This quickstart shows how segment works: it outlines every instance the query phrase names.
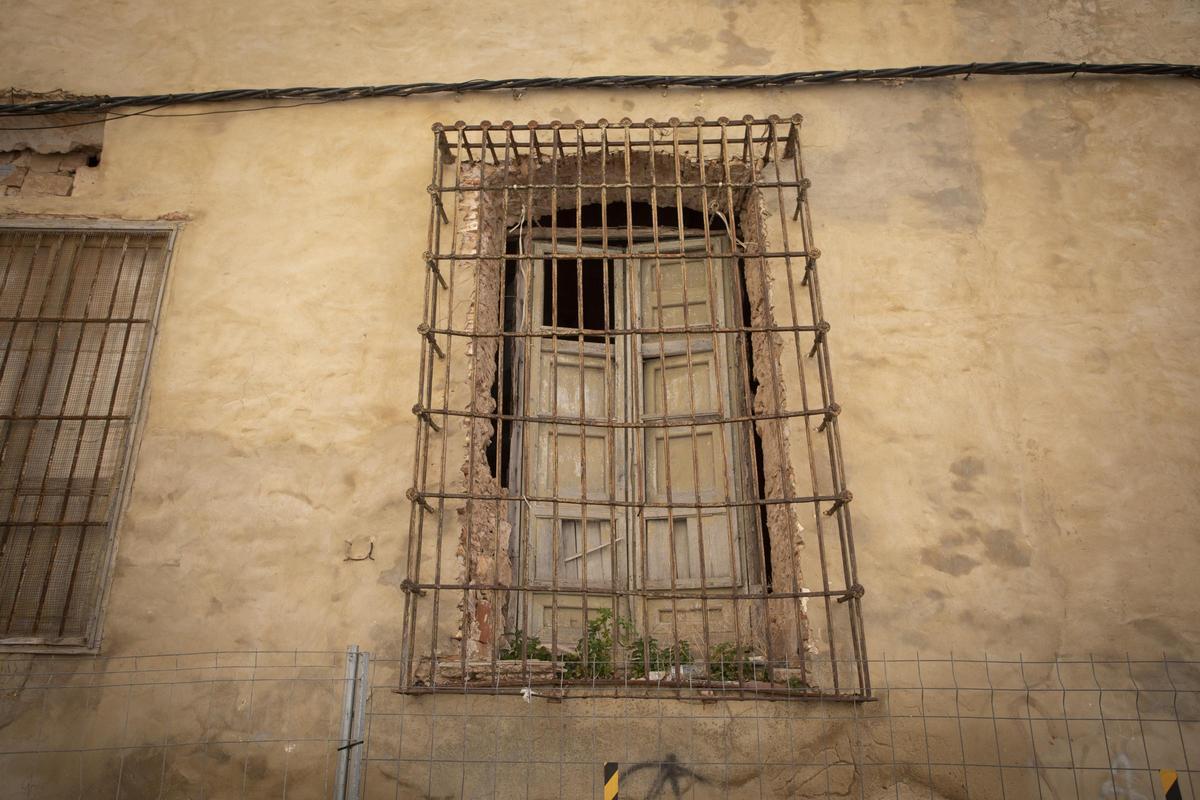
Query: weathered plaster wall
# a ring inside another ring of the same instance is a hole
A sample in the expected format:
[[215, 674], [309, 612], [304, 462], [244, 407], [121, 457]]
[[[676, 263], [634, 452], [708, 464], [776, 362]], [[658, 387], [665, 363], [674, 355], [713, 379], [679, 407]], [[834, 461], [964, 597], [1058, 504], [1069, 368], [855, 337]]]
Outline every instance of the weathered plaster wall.
[[[1200, 655], [1200, 609], [1191, 568], [1200, 561], [1200, 420], [1200, 276], [1200, 158], [1192, 140], [1200, 122], [1196, 85], [1182, 81], [1027, 78], [757, 91], [546, 91], [366, 101], [237, 114], [110, 121], [98, 174], [67, 197], [0, 197], [0, 214], [187, 219], [176, 249], [151, 376], [149, 405], [104, 630], [106, 654], [265, 648], [338, 649], [351, 642], [383, 655], [397, 654], [418, 349], [431, 122], [805, 114], [806, 159], [839, 402], [872, 652], [1130, 653]], [[317, 8], [279, 2], [234, 6], [44, 2], [7, 9], [0, 33], [0, 80], [26, 89], [116, 93], [260, 85], [343, 84], [508, 75], [756, 71], [1017, 58], [1200, 61], [1200, 10], [1192, 3], [982, 4], [718, 3], [610, 11], [568, 3], [532, 12], [435, 3], [396, 8], [342, 1]], [[362, 554], [373, 538], [374, 560], [344, 561]]]
[[[471, 98], [471, 117], [522, 118], [604, 114], [615, 105], [636, 116], [804, 111], [806, 152], [840, 400], [872, 644], [878, 650], [1023, 647], [1033, 651], [1145, 648], [1192, 651], [1200, 639], [1186, 573], [1161, 567], [1195, 560], [1195, 339], [1196, 155], [1172, 135], [1197, 121], [1186, 83], [1049, 81], [832, 88], [809, 92], [690, 93]], [[467, 114], [461, 102], [365, 102], [239, 115], [112, 122], [95, 184], [67, 198], [4, 198], [7, 213], [190, 217], [178, 245], [151, 380], [151, 400], [105, 629], [106, 647], [144, 651], [185, 647], [339, 646], [351, 640], [377, 651], [393, 650], [407, 509], [422, 267], [430, 121]], [[375, 561], [344, 562], [347, 539], [359, 550], [376, 539]]]
[[578, 0], [535, 7], [484, 5], [464, 1], [381, 4], [363, 0], [341, 0], [317, 5], [289, 0], [271, 0], [250, 5], [130, 2], [117, 5], [96, 0], [51, 0], [7, 9], [0, 41], [6, 83], [33, 89], [117, 94], [267, 85], [348, 85], [509, 75], [546, 75], [779, 72], [804, 69], [1023, 59], [1110, 61], [1194, 61], [1198, 8], [1188, 0], [1072, 0], [1066, 3], [1025, 0], [914, 0], [900, 4], [882, 4], [861, 0], [817, 0], [798, 4], [787, 0], [669, 0], [649, 6], [623, 2], [604, 7]]

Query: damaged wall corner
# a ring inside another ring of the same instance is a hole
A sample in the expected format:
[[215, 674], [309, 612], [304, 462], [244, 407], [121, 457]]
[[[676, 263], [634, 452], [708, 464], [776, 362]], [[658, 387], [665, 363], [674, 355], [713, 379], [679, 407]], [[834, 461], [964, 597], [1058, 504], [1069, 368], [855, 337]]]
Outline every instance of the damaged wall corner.
[[69, 196], [76, 191], [77, 185], [88, 170], [98, 165], [103, 144], [105, 121], [102, 115], [57, 114], [34, 118], [37, 124], [30, 124], [29, 117], [0, 118], [0, 185], [4, 196]]

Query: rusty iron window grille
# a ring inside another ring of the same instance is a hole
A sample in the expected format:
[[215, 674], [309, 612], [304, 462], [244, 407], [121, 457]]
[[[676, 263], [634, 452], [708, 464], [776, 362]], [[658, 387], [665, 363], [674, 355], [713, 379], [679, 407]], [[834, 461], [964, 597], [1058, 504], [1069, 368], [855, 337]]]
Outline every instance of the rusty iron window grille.
[[129, 464], [175, 225], [152, 223], [0, 221], [0, 422], [4, 449], [0, 455], [0, 500], [4, 514], [0, 532], [0, 646], [93, 650], [99, 639], [99, 618], [111, 562], [115, 528], [129, 474]]
[[435, 125], [419, 364], [416, 432], [403, 616], [401, 690], [407, 692], [548, 692], [553, 696], [674, 696], [871, 698], [871, 691], [845, 474], [813, 235], [798, 116], [739, 120]]

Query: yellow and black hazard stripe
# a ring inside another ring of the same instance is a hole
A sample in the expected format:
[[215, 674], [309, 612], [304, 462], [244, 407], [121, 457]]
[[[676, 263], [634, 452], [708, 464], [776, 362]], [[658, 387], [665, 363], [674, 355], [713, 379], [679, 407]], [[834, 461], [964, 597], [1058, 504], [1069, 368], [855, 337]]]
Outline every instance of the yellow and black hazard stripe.
[[619, 773], [618, 764], [614, 762], [606, 762], [604, 766], [604, 800], [618, 800], [619, 784]]
[[1175, 770], [1165, 769], [1160, 769], [1160, 778], [1164, 793], [1165, 800], [1182, 800], [1182, 796], [1178, 780], [1178, 775]]

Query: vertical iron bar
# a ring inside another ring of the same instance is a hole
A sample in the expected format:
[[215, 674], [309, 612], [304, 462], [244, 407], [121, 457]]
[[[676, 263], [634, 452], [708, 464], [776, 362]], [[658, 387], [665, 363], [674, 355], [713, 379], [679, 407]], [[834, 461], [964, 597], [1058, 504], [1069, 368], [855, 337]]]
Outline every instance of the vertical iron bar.
[[[701, 196], [703, 234], [707, 291], [710, 306], [714, 311], [710, 318], [713, 330], [710, 337], [714, 354], [724, 353], [724, 358], [715, 357], [714, 374], [723, 377], [730, 396], [730, 407], [727, 415], [724, 392], [720, 391], [720, 377], [717, 381], [717, 414], [720, 419], [737, 415], [731, 376], [732, 368], [730, 362], [738, 357], [732, 345], [743, 338], [737, 334], [717, 334], [714, 329], [718, 327], [714, 309], [718, 308], [714, 276], [713, 251], [706, 170], [703, 148], [704, 138], [703, 119], [697, 118], [694, 122], [696, 126], [697, 165]], [[742, 646], [740, 591], [743, 581], [749, 580], [745, 540], [746, 532], [742, 523], [748, 515], [746, 509], [724, 508], [726, 519], [729, 567], [742, 573], [732, 575], [731, 598], [736, 650], [740, 653]], [[728, 296], [733, 276], [726, 273], [737, 273], [735, 246], [731, 240], [728, 255], [717, 260], [721, 273], [722, 294]], [[734, 316], [724, 327], [731, 327], [735, 323], [741, 326], [741, 295], [725, 301], [725, 314]], [[722, 454], [736, 453], [726, 438], [737, 439], [736, 435], [727, 433], [725, 424], [718, 424], [719, 448]], [[729, 502], [743, 494], [730, 485], [729, 468], [722, 471], [724, 501]], [[706, 628], [704, 657], [707, 662], [713, 649]], [[752, 437], [748, 442], [747, 461], [754, 462]], [[747, 476], [739, 469], [740, 480], [734, 484], [744, 487]], [[765, 574], [760, 576], [764, 593], [766, 585]], [[735, 544], [735, 533], [742, 545]]]
[[[650, 664], [649, 639], [648, 569], [649, 523], [646, 514], [648, 487], [647, 469], [649, 462], [645, 428], [640, 426], [627, 432], [634, 449], [633, 475], [637, 476], [635, 494], [637, 505], [632, 509], [638, 529], [638, 546], [633, 564], [640, 574], [639, 595], [638, 599], [641, 607], [643, 664]], [[627, 397], [629, 419], [642, 421], [644, 404], [644, 367], [642, 347], [643, 333], [628, 336], [625, 345], [627, 357], [627, 373], [631, 381]], [[626, 301], [626, 326], [631, 329], [641, 329], [644, 300], [641, 291], [643, 260], [637, 260], [637, 269], [631, 269], [634, 261], [627, 259], [625, 263]], [[627, 247], [633, 243], [632, 161], [634, 149], [631, 130], [631, 120], [626, 116], [620, 123], [623, 129], [622, 151], [625, 181], [624, 185]], [[637, 285], [630, 285], [635, 278]]]
[[[477, 227], [474, 259], [468, 260], [467, 266], [474, 260], [472, 296], [468, 316], [475, 329], [469, 331], [467, 380], [472, 384], [467, 410], [467, 493], [473, 496], [465, 501], [466, 517], [464, 536], [462, 590], [462, 609], [463, 623], [460, 627], [460, 658], [464, 688], [469, 680], [468, 657], [468, 645], [476, 626], [480, 627], [478, 617], [479, 598], [471, 599], [471, 588], [475, 555], [473, 547], [475, 511], [480, 496], [485, 495], [477, 484], [477, 450], [481, 445], [479, 438], [478, 392], [473, 385], [476, 376], [479, 330], [480, 287], [484, 270], [484, 228], [485, 210], [489, 202], [484, 186], [486, 179], [486, 151], [480, 144], [480, 158], [475, 162], [478, 175], [477, 200]], [[453, 337], [447, 335], [447, 370], [450, 371], [450, 341]], [[447, 329], [453, 329], [453, 310], [448, 308]], [[466, 133], [460, 127], [459, 135], [466, 143]], [[456, 204], [466, 192], [465, 188], [462, 194], [456, 194]], [[503, 279], [501, 275], [499, 293], [503, 294]], [[461, 171], [455, 181], [461, 185]], [[504, 221], [502, 217], [500, 230], [504, 232]]]
[[[787, 528], [788, 554], [791, 590], [794, 594], [802, 589], [802, 568], [798, 556], [797, 529], [799, 525], [794, 507], [788, 505], [789, 524]], [[794, 633], [802, 674], [806, 674], [805, 660], [805, 641], [807, 633], [807, 618], [803, 602], [797, 597], [792, 598], [792, 615], [795, 628]], [[789, 293], [789, 308], [793, 310], [792, 325], [799, 324], [795, 316], [795, 300], [792, 286], [790, 252], [786, 223], [780, 213], [782, 243]], [[778, 139], [773, 116], [767, 123], [768, 134], [764, 148], [764, 169], [769, 162], [772, 148]], [[760, 257], [762, 268], [763, 292], [767, 295], [767, 285], [771, 280], [769, 261]], [[778, 438], [781, 450], [788, 423], [780, 417], [775, 423], [779, 434]], [[785, 477], [788, 473], [791, 462], [790, 447], [780, 467]], [[761, 249], [766, 249], [766, 220], [760, 220], [763, 240], [759, 242]], [[771, 328], [777, 327], [778, 322], [769, 306], [763, 313], [771, 314]], [[775, 373], [782, 371], [782, 358], [771, 367]], [[774, 182], [782, 204], [782, 192], [777, 174]], [[753, 171], [752, 163], [752, 183], [756, 186], [760, 183]], [[782, 401], [783, 393], [781, 384], [776, 392], [778, 398]], [[781, 413], [785, 410], [780, 402], [774, 412]], [[803, 419], [807, 433], [809, 422], [807, 415]], [[773, 330], [766, 335], [773, 340], [775, 335]], [[802, 402], [803, 411], [809, 411], [806, 402]], [[777, 383], [782, 384], [782, 376], [777, 376]], [[751, 122], [745, 120], [749, 131]], [[794, 332], [798, 346], [798, 332]], [[765, 197], [760, 192], [759, 196], [765, 202]], [[797, 345], [797, 359], [799, 362], [799, 350]], [[784, 489], [793, 495], [794, 490]], [[814, 485], [813, 494], [818, 494]]]
[[[532, 469], [528, 469], [529, 432], [536, 437], [542, 436], [543, 426], [539, 423], [523, 422], [521, 426], [521, 446], [517, 456], [521, 460], [519, 493], [522, 502], [517, 511], [517, 527], [519, 563], [518, 582], [519, 611], [522, 621], [521, 657], [523, 674], [529, 681], [528, 648], [533, 601], [528, 588], [530, 580], [529, 567], [536, 535], [536, 523], [530, 504], [523, 499], [529, 494]], [[531, 407], [531, 376], [535, 359], [541, 376], [542, 338], [535, 335], [534, 288], [539, 259], [534, 256], [531, 235], [523, 231], [518, 246], [524, 258], [518, 262], [519, 269], [524, 272], [523, 288], [525, 293], [521, 331], [527, 335], [519, 342], [524, 351], [518, 396], [522, 415], [529, 418]], [[526, 185], [525, 212], [532, 230], [535, 210], [533, 185], [536, 178], [538, 163], [536, 158], [526, 158]], [[531, 121], [529, 125], [530, 137], [536, 148], [536, 123]], [[560, 654], [551, 646], [551, 662], [556, 664]]]
[[[610, 602], [615, 620], [621, 612], [618, 590], [620, 563], [617, 542], [619, 532], [615, 501], [628, 498], [618, 498], [616, 474], [616, 435], [611, 424], [619, 418], [625, 421], [625, 416], [618, 411], [616, 387], [618, 371], [614, 362], [615, 339], [610, 330], [616, 327], [616, 265], [610, 260], [608, 225], [608, 175], [607, 171], [608, 149], [607, 121], [602, 119], [599, 123], [600, 133], [599, 153], [600, 173], [601, 257], [603, 295], [604, 359], [603, 364], [605, 384], [605, 420], [610, 424], [605, 430], [607, 464], [606, 469], [609, 521]], [[628, 261], [623, 263], [622, 300], [628, 296]], [[629, 455], [628, 430], [622, 430], [622, 457]], [[628, 509], [623, 509], [625, 535], [622, 540], [629, 541]], [[625, 358], [621, 360], [627, 378], [620, 384], [627, 385], [630, 360]], [[629, 467], [627, 463], [624, 484], [627, 488]]]
[[[772, 662], [773, 651], [770, 621], [771, 617], [766, 584], [766, 551], [770, 546], [769, 524], [764, 528], [760, 506], [755, 505], [754, 515], [760, 567], [763, 578], [762, 607], [762, 624], [765, 628], [763, 638], [768, 665]], [[738, 247], [736, 208], [732, 188], [733, 179], [731, 173], [729, 153], [728, 119], [722, 116], [718, 121], [720, 128], [720, 159], [724, 176], [726, 209], [728, 217], [725, 221], [728, 228], [732, 246], [736, 251]], [[754, 415], [755, 403], [748, 363], [753, 356], [753, 333], [744, 336], [742, 356], [743, 389], [748, 400], [750, 416]], [[739, 301], [743, 296], [749, 300], [749, 290], [745, 283], [742, 273], [745, 267], [745, 253], [738, 253], [743, 268], [734, 270]], [[766, 476], [759, 477], [756, 463], [754, 467], [755, 493], [760, 482], [766, 492]], [[738, 654], [739, 684], [742, 683], [743, 660]], [[749, 440], [753, 447], [753, 427], [747, 431]], [[759, 326], [768, 330], [762, 335], [769, 336], [770, 325]]]
[[[47, 304], [54, 289], [58, 263], [66, 241], [66, 234], [59, 234], [54, 243], [52, 255], [48, 255], [46, 265], [46, 277], [30, 342], [30, 350], [22, 369], [21, 377], [14, 392], [14, 412], [21, 408], [23, 390], [31, 369], [34, 365], [43, 318], [47, 316]], [[21, 592], [30, 556], [39, 527], [37, 517], [40, 512], [43, 492], [38, 493], [34, 513], [29, 521], [29, 531], [8, 615], [3, 629], [8, 635], [12, 633], [13, 619], [21, 599]], [[19, 513], [21, 489], [27, 471], [31, 466], [31, 453], [36, 443], [41, 421], [30, 422], [30, 432], [21, 456], [21, 463], [14, 487], [8, 522], [15, 523]], [[58, 334], [56, 329], [55, 340], [48, 355], [46, 371], [35, 407], [35, 415], [39, 415], [53, 372], [53, 363], [56, 355]], [[55, 421], [55, 436], [52, 440], [43, 477], [42, 490], [50, 468], [58, 429], [59, 421]], [[5, 529], [5, 543], [0, 548], [0, 553], [6, 552], [9, 527]], [[30, 281], [35, 266], [36, 250], [30, 263]], [[7, 451], [9, 444], [7, 435], [3, 444]], [[29, 633], [36, 636], [36, 628]]]
[[[663, 310], [661, 245], [658, 212], [658, 186], [654, 142], [655, 122], [648, 119], [647, 161], [649, 166], [651, 227], [654, 259], [654, 287], [657, 317], [658, 339], [659, 383], [662, 394], [662, 415], [664, 422], [668, 419], [667, 409], [668, 389], [666, 381], [667, 367], [665, 337], [662, 331], [664, 315]], [[669, 578], [671, 593], [671, 625], [673, 647], [679, 647], [678, 612], [678, 568], [674, 525], [675, 517], [670, 448], [671, 427], [663, 427], [661, 431], [663, 450], [661, 463], [655, 447], [655, 465], [663, 470], [666, 484], [667, 540], [669, 551]], [[645, 401], [638, 411], [644, 421], [645, 415]], [[638, 323], [644, 327], [645, 317], [644, 312]], [[656, 494], [661, 491], [655, 477]], [[649, 637], [648, 629], [644, 634], [645, 639]], [[689, 359], [687, 369], [692, 367]]]
[[[72, 568], [67, 599], [65, 603], [62, 625], [64, 630], [70, 607], [70, 596], [73, 591], [87, 533], [87, 525], [90, 521], [100, 479], [111, 426], [124, 370], [133, 323], [125, 323], [120, 355], [118, 359], [108, 406], [103, 424], [104, 425], [91, 482], [91, 487], [83, 517], [84, 525]], [[96, 383], [101, 368], [107, 337], [107, 329], [98, 349], [96, 365], [85, 401], [85, 409], [90, 410]], [[149, 247], [148, 242], [140, 262], [131, 302], [131, 310], [136, 309], [144, 276]], [[114, 277], [114, 288], [105, 317], [111, 318], [115, 309], [126, 252], [123, 252]], [[120, 510], [115, 507], [117, 497], [114, 488], [110, 485], [108, 495], [108, 515], [114, 521]], [[131, 421], [125, 423], [123, 436], [127, 444], [130, 434]], [[80, 442], [81, 447], [84, 430], [81, 425]], [[73, 463], [71, 475], [75, 471]], [[98, 263], [99, 270], [103, 263]]]
[[[440, 440], [440, 455], [438, 485], [440, 490], [434, 517], [436, 528], [434, 570], [434, 582], [439, 587], [433, 590], [432, 624], [430, 633], [431, 649], [431, 662], [430, 682], [436, 686], [438, 671], [438, 626], [441, 600], [442, 549], [444, 537], [446, 500], [444, 496], [447, 486], [446, 474], [447, 466], [449, 431], [450, 425], [442, 425]], [[453, 337], [447, 337], [444, 359], [443, 384], [441, 408], [444, 412], [449, 409], [449, 397], [451, 386]], [[454, 295], [459, 261], [455, 258], [450, 265], [446, 302], [447, 328], [453, 328]], [[460, 196], [456, 189], [453, 227], [451, 233], [451, 254], [456, 256], [458, 243], [457, 231]], [[456, 145], [454, 182], [457, 187], [460, 180], [458, 166], [461, 162], [463, 136], [460, 128]], [[437, 320], [436, 287], [435, 300], [431, 309], [431, 318], [435, 325]], [[436, 235], [440, 251], [441, 227], [435, 227]], [[430, 396], [432, 405], [432, 375], [431, 375]], [[434, 362], [431, 355], [431, 369]]]
[[[400, 653], [400, 689], [406, 689], [411, 685], [419, 596], [414, 591], [404, 592]], [[406, 578], [413, 582], [419, 582], [420, 578], [424, 527], [423, 510], [415, 501], [410, 506], [409, 529], [407, 552]], [[427, 339], [422, 336], [419, 344], [418, 389], [417, 406], [428, 409], [432, 404], [432, 353]], [[414, 445], [412, 475], [414, 490], [419, 493], [424, 490], [430, 432], [427, 425], [418, 424]], [[434, 125], [433, 165], [430, 187], [438, 187], [441, 183], [441, 173], [444, 156], [451, 154], [441, 125]], [[431, 267], [424, 272], [425, 284], [422, 323], [431, 327], [435, 321], [430, 308], [436, 301], [438, 283], [435, 279]], [[440, 254], [439, 243], [435, 238], [440, 219], [432, 196], [427, 228], [427, 252], [433, 257]]]
[[[558, 214], [559, 170], [560, 158], [554, 153], [561, 148], [560, 124], [556, 120], [551, 123], [552, 134], [551, 157], [551, 201], [550, 205], [551, 235], [554, 255], [550, 258], [551, 272], [551, 312], [552, 326], [556, 331], [550, 335], [552, 352], [551, 373], [551, 417], [550, 427], [551, 437], [552, 493], [551, 552], [552, 567], [551, 622], [552, 654], [558, 651], [558, 619], [560, 583], [559, 568], [562, 541], [560, 513], [558, 390], [559, 343], [557, 330], [560, 317], [558, 302]], [[586, 618], [582, 622], [584, 634], [582, 638], [582, 664], [589, 665], [587, 622]], [[539, 380], [545, 380], [539, 368]]]
[[[766, 223], [761, 217], [755, 216], [758, 251], [754, 257], [758, 264], [760, 280], [760, 291], [767, 329], [776, 328], [777, 324], [772, 309], [769, 289], [770, 273], [767, 259], [762, 255], [765, 245]], [[780, 413], [784, 408], [781, 369], [783, 364], [776, 349], [775, 330], [768, 330], [763, 336], [766, 345], [773, 396], [773, 412]], [[776, 443], [778, 452], [781, 490], [785, 495], [792, 493], [787, 480], [791, 457], [784, 445], [786, 419], [779, 418], [772, 424], [776, 431]], [[763, 196], [759, 188], [760, 182], [755, 159], [750, 151], [753, 127], [753, 117], [744, 116], [746, 147], [749, 155], [744, 165], [749, 168], [751, 188], [748, 197], [762, 201]], [[795, 508], [790, 502], [783, 506], [786, 517], [786, 538], [789, 543], [793, 590], [797, 592], [796, 575], [800, 566], [796, 563], [795, 530], [797, 524]], [[803, 649], [803, 642], [797, 641], [797, 650]]]
[[[16, 426], [13, 420], [3, 420], [4, 455], [17, 465], [13, 494], [0, 542], [0, 556], [7, 552], [12, 529], [17, 528], [16, 515], [19, 502], [20, 487], [25, 470], [25, 464], [38, 422], [31, 422], [29, 434], [21, 449], [11, 447], [10, 439]], [[0, 359], [0, 380], [6, 375], [10, 355], [14, 349], [13, 340], [19, 335], [23, 308], [27, 299], [44, 233], [39, 231], [30, 252], [28, 269], [7, 335], [8, 346]], [[13, 417], [18, 415], [25, 381], [35, 355], [38, 332], [38, 323], [35, 317], [30, 338], [29, 351], [13, 392]], [[10, 633], [11, 619], [19, 599], [19, 582], [13, 594], [8, 623], [1, 629], [6, 634]], [[15, 242], [5, 274], [5, 287], [8, 279], [8, 269], [16, 258], [17, 246]], [[38, 309], [45, 303], [45, 296], [49, 291], [49, 277]], [[53, 272], [52, 259], [47, 256], [48, 272]], [[34, 528], [30, 527], [29, 538], [30, 542], [34, 534]], [[0, 607], [5, 598], [0, 597]], [[39, 311], [37, 317], [43, 316]]]
[[[496, 394], [492, 435], [495, 455], [493, 482], [497, 494], [493, 526], [495, 542], [491, 585], [499, 587], [502, 550], [507, 552], [508, 542], [502, 542], [502, 518], [507, 517], [508, 508], [502, 487], [502, 455], [505, 448], [503, 411], [505, 398], [504, 370], [508, 343], [503, 334], [506, 328], [507, 269], [508, 261], [501, 259], [497, 265], [496, 374], [495, 372]], [[511, 123], [505, 123], [505, 132], [503, 168], [503, 188], [500, 219], [501, 227], [499, 246], [502, 254], [507, 253], [507, 229], [510, 197], [512, 140]], [[492, 674], [498, 685], [499, 642], [505, 631], [497, 631], [495, 620], [499, 619], [499, 609], [493, 606], [490, 611], [493, 621], [489, 652]], [[496, 604], [502, 590], [492, 589], [492, 603], [503, 607], [503, 602]], [[493, 159], [497, 152], [492, 145]], [[484, 182], [481, 173], [481, 188]]]
[[[586, 400], [587, 387], [585, 366], [586, 354], [584, 332], [585, 322], [583, 296], [582, 218], [583, 140], [582, 122], [576, 124], [576, 173], [574, 186], [575, 224], [576, 310], [579, 388], [580, 519], [577, 525], [577, 543], [576, 550], [579, 555], [582, 592], [581, 598], [582, 616], [585, 632], [589, 619], [588, 544], [589, 540], [588, 491], [587, 413]], [[614, 676], [620, 640], [619, 627], [619, 609], [614, 607], [611, 622], [611, 635], [613, 644], [608, 656]], [[605, 286], [601, 293], [608, 293]]]
[[[62, 535], [62, 529], [71, 492], [71, 483], [87, 424], [85, 419], [80, 421], [74, 456], [64, 489], [58, 523], [54, 528], [54, 540], [49, 557], [46, 562], [46, 570], [30, 633], [36, 637], [45, 600], [52, 579], [55, 559]], [[79, 238], [68, 270], [70, 275], [59, 315], [60, 319], [69, 316], [70, 303], [81, 255], [88, 239], [86, 233]], [[59, 419], [48, 458], [32, 521], [36, 526], [41, 514], [41, 508], [47, 492], [47, 485], [63, 424]], [[64, 415], [86, 328], [86, 323], [78, 323], [80, 330], [63, 390], [58, 416]], [[47, 368], [47, 372], [37, 413], [44, 415], [45, 395], [53, 377], [56, 357], [63, 324], [60, 320], [56, 325], [55, 342]], [[100, 271], [98, 267], [87, 295], [89, 301]], [[87, 530], [85, 518], [80, 530], [80, 550]], [[62, 624], [63, 628], [69, 612], [69, 604], [62, 609]], [[90, 408], [85, 405], [82, 416], [87, 417]], [[87, 318], [86, 300], [85, 307], [79, 317]], [[21, 587], [18, 582], [17, 597]]]
[[[467, 493], [472, 496], [465, 500], [466, 515], [463, 535], [462, 598], [459, 643], [462, 684], [465, 688], [469, 680], [468, 657], [468, 645], [478, 623], [478, 602], [471, 597], [474, 554], [473, 544], [475, 507], [480, 501], [477, 496], [484, 494], [477, 485], [476, 472], [478, 436], [477, 413], [478, 393], [472, 384], [467, 410], [467, 472], [466, 479]], [[479, 288], [483, 270], [484, 229], [482, 224], [487, 196], [483, 189], [486, 164], [486, 153], [481, 143], [479, 160], [473, 157], [465, 125], [459, 125], [459, 137], [467, 151], [469, 162], [475, 164], [478, 172], [477, 203], [477, 226], [474, 258], [464, 252], [468, 260], [466, 266], [473, 279], [471, 303], [468, 318], [473, 319], [474, 330], [469, 330], [470, 338], [467, 353], [471, 360], [467, 367], [467, 380], [473, 382], [476, 370], [475, 356], [479, 322]], [[456, 205], [470, 191], [463, 185], [461, 169], [456, 175]], [[453, 329], [453, 308], [447, 307], [447, 329]], [[451, 337], [447, 334], [447, 374], [453, 374], [449, 356], [449, 341]], [[447, 383], [447, 399], [450, 393]]]
[[[801, 195], [801, 219], [809, 281], [808, 285], [813, 314], [813, 323], [825, 322], [820, 294], [817, 264], [808, 194], [805, 190]], [[861, 599], [852, 596], [849, 600], [849, 615], [861, 688], [865, 696], [870, 696], [870, 676], [866, 666], [868, 658], [862, 620]], [[846, 587], [857, 585], [857, 568], [849, 508], [843, 504], [836, 513], [843, 560], [843, 575]], [[832, 416], [825, 430], [829, 453], [834, 492], [840, 494], [846, 490], [846, 480], [841, 448], [839, 423], [836, 416]], [[817, 362], [824, 407], [832, 408], [836, 401], [834, 391], [827, 336], [821, 336], [818, 343]], [[808, 181], [803, 171], [802, 140], [798, 134], [796, 141], [796, 156], [794, 166], [802, 186]], [[798, 128], [802, 125], [802, 120], [793, 118]]]
[[[707, 571], [704, 543], [700, 468], [699, 464], [693, 354], [687, 277], [688, 259], [680, 257], [679, 268], [683, 314], [684, 339], [690, 416], [688, 427], [691, 439], [691, 453], [697, 534], [697, 546], [700, 572], [701, 616], [704, 653], [708, 652], [710, 646]], [[686, 252], [683, 214], [682, 177], [680, 157], [679, 120], [673, 117], [669, 122], [672, 136], [672, 150], [675, 184], [675, 203], [679, 247], [682, 255]], [[709, 371], [713, 379], [714, 401], [719, 402], [721, 384], [717, 366], [720, 360], [720, 352], [714, 341]], [[672, 668], [677, 677], [681, 677], [680, 643], [676, 640], [672, 655]], [[709, 303], [709, 326], [716, 327], [718, 323], [718, 309], [715, 303]], [[662, 412], [664, 417], [669, 413], [667, 395], [664, 391]], [[727, 475], [728, 465], [723, 463], [722, 472]], [[722, 451], [723, 460], [729, 455]], [[660, 327], [663, 316], [660, 308]], [[724, 427], [719, 424], [715, 428], [720, 430]], [[666, 378], [664, 369], [663, 382]]]

